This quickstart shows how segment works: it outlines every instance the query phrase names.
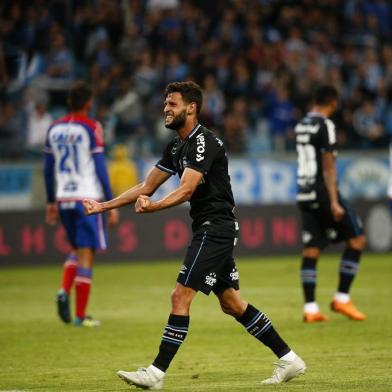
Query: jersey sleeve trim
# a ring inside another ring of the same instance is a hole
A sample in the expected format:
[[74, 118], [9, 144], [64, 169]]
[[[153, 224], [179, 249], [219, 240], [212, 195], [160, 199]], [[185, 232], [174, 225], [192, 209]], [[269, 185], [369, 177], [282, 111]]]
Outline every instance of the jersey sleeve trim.
[[174, 171], [160, 164], [156, 164], [155, 166], [159, 169], [172, 175], [175, 175], [176, 173], [176, 171]]
[[185, 168], [189, 168], [197, 171], [203, 174], [203, 176], [206, 172], [205, 169], [199, 166], [197, 166], [192, 164], [189, 164], [185, 165]]

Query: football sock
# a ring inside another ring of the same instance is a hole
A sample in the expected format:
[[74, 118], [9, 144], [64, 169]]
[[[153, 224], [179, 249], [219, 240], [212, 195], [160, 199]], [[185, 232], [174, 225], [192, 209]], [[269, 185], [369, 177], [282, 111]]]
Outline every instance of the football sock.
[[78, 267], [75, 279], [76, 295], [76, 316], [81, 319], [84, 319], [86, 315], [86, 309], [89, 297], [92, 279], [92, 269], [88, 268]]
[[247, 330], [250, 334], [256, 338], [261, 342], [272, 350], [277, 356], [279, 358], [290, 352], [290, 349], [284, 340], [281, 338], [272, 325], [272, 324], [268, 317], [262, 312], [255, 308], [249, 303], [243, 315], [237, 319]]
[[188, 332], [189, 322], [190, 318], [187, 316], [170, 314], [167, 325], [164, 330], [161, 343], [159, 348], [159, 352], [152, 365], [165, 372], [169, 366], [171, 362], [185, 338]]
[[348, 303], [350, 300], [350, 295], [346, 293], [336, 292], [334, 296], [334, 298], [337, 302], [344, 303]]
[[294, 351], [290, 350], [287, 354], [283, 355], [280, 359], [287, 361], [292, 361], [296, 359], [297, 355]]
[[161, 379], [165, 376], [165, 372], [164, 372], [160, 369], [153, 365], [151, 365], [147, 368], [150, 369], [154, 374], [154, 375]]
[[320, 311], [319, 308], [318, 304], [315, 302], [304, 303], [304, 312], [307, 313], [315, 314], [319, 312]]
[[64, 264], [63, 268], [62, 283], [61, 288], [69, 295], [73, 283], [76, 275], [77, 263], [77, 257], [75, 254], [71, 253], [67, 258]]
[[305, 303], [315, 302], [315, 291], [317, 280], [317, 271], [316, 269], [317, 259], [307, 257], [303, 257], [301, 268], [301, 279], [303, 290]]
[[337, 291], [341, 293], [348, 293], [353, 280], [358, 270], [360, 257], [362, 252], [349, 247], [344, 250], [341, 260], [340, 265], [339, 283]]

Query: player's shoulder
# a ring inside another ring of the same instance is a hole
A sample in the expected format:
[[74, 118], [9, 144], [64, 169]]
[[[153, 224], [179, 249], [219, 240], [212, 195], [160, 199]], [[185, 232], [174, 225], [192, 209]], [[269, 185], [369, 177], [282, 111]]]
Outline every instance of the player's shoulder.
[[327, 118], [321, 114], [312, 112], [309, 112], [301, 119], [295, 127], [295, 133], [307, 133], [316, 134], [323, 130], [327, 128], [327, 121], [332, 121]]
[[194, 143], [197, 145], [215, 146], [219, 147], [223, 147], [223, 143], [221, 139], [217, 136], [215, 132], [203, 126], [200, 126], [199, 130], [196, 134], [194, 138]]
[[49, 127], [49, 131], [58, 125], [64, 124], [69, 122], [69, 115], [65, 115], [55, 120], [51, 123]]
[[70, 116], [71, 119], [72, 117], [74, 121], [82, 125], [87, 127], [93, 131], [99, 130], [102, 129], [102, 126], [100, 122], [92, 118], [86, 116], [80, 115], [78, 116]]

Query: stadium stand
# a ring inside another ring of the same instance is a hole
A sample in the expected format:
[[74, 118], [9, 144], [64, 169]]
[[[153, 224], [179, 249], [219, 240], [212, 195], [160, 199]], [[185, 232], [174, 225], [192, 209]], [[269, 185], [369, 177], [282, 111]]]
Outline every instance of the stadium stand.
[[293, 126], [308, 108], [311, 87], [327, 80], [338, 88], [342, 95], [342, 106], [335, 119], [339, 130], [338, 144], [341, 149], [386, 147], [388, 135], [392, 133], [392, 6], [388, 0], [308, 0], [298, 1], [268, 0], [224, 1], [192, 0], [92, 0], [76, 1], [8, 0], [1, 3], [0, 11], [0, 156], [9, 158], [30, 157], [32, 149], [37, 152], [39, 137], [32, 147], [28, 133], [31, 126], [33, 108], [41, 108], [34, 112], [36, 122], [45, 124], [45, 117], [57, 118], [66, 111], [65, 92], [72, 80], [83, 78], [95, 86], [96, 100], [93, 116], [103, 123], [109, 145], [119, 142], [128, 144], [140, 156], [155, 155], [170, 135], [161, 123], [162, 89], [170, 81], [192, 79], [203, 85], [206, 96], [202, 117], [203, 123], [220, 133], [231, 153], [258, 154], [262, 152], [293, 150]]

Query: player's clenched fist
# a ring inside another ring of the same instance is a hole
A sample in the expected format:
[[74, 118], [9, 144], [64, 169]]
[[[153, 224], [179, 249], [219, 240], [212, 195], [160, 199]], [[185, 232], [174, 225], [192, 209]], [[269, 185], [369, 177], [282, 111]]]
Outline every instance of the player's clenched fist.
[[140, 195], [137, 200], [135, 204], [135, 211], [138, 213], [148, 212], [151, 204], [151, 202], [148, 196], [142, 195]]
[[102, 208], [101, 203], [91, 199], [84, 199], [83, 201], [84, 211], [86, 215], [89, 215], [98, 213], [102, 212]]

